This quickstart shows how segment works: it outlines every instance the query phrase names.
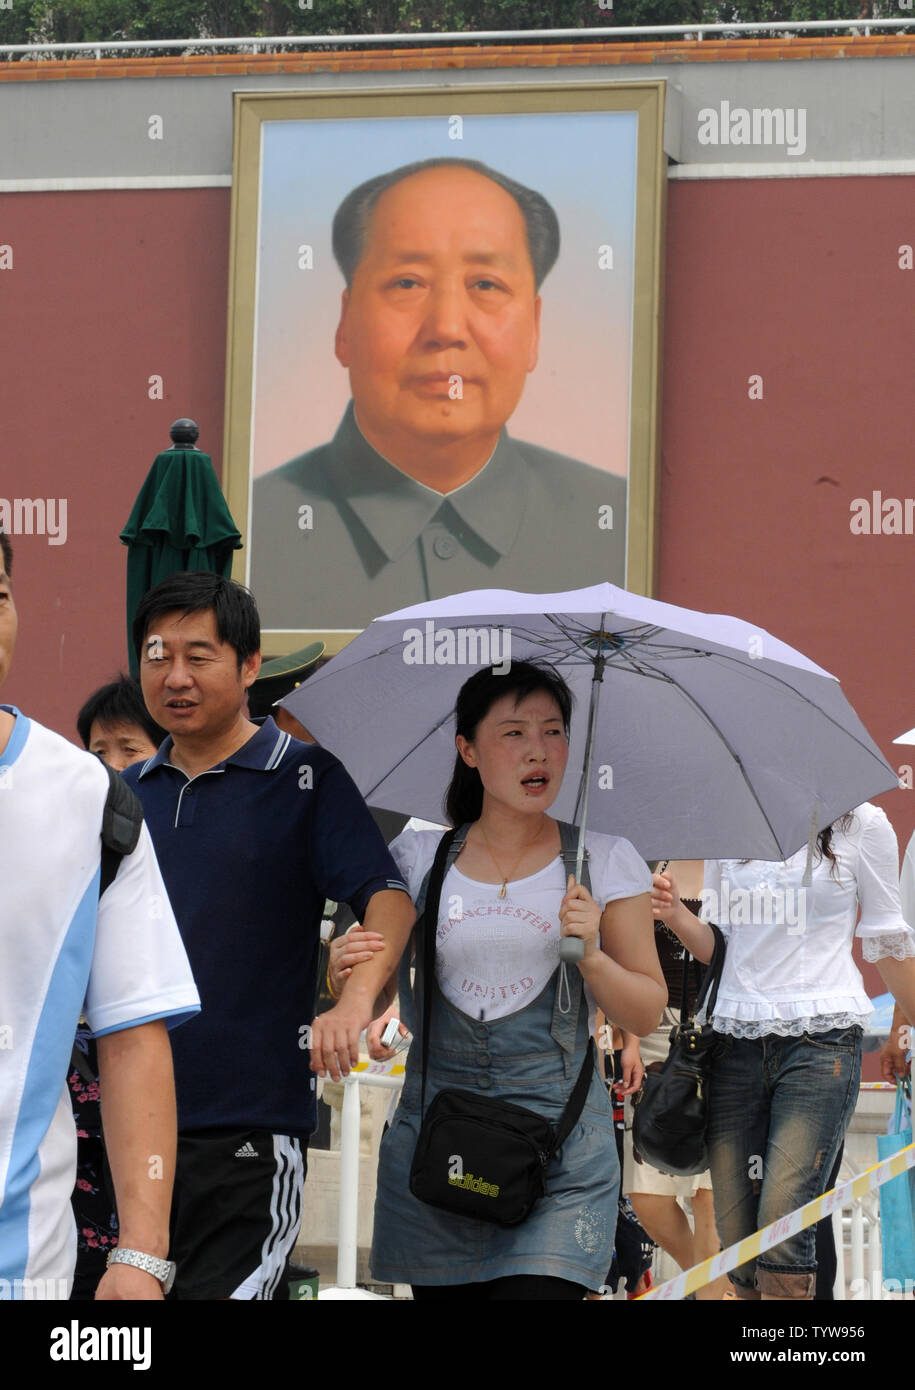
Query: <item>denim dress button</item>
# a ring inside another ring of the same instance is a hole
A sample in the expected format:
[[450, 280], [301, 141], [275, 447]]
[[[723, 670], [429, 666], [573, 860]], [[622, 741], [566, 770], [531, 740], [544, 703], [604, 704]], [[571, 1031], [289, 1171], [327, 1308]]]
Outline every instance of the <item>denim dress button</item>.
[[488, 1089], [493, 1083], [491, 1074], [483, 1072], [478, 1075], [477, 1080], [477, 1085], [482, 1089]]
[[484, 1067], [488, 1067], [492, 1065], [492, 1061], [491, 1054], [487, 1052], [478, 1053], [476, 1060], [478, 1065]]

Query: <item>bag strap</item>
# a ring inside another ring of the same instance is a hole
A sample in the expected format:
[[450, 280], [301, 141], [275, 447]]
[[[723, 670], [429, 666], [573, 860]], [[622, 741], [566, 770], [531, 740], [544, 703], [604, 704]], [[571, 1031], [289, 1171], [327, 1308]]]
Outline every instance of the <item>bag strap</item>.
[[590, 1084], [594, 1053], [594, 1039], [589, 1037], [587, 1049], [577, 1080], [561, 1117], [555, 1129], [554, 1137], [547, 1156], [551, 1158], [563, 1144], [580, 1117]]
[[422, 1016], [421, 1083], [421, 1119], [424, 1113], [432, 1001], [433, 994], [435, 949], [438, 917], [442, 887], [448, 871], [457, 858], [465, 843], [469, 825], [446, 831], [439, 842], [425, 888], [422, 918], [422, 929], [417, 938], [418, 959], [423, 981]]
[[[103, 811], [101, 839], [99, 899], [115, 880], [122, 857], [133, 852], [139, 840], [143, 822], [142, 804], [117, 771], [103, 763], [110, 782]], [[84, 1054], [74, 1043], [71, 1053], [70, 1070], [76, 1070], [84, 1081], [95, 1083], [98, 1078], [93, 1073]]]
[[[418, 938], [419, 960], [423, 981], [421, 1069], [421, 1100], [420, 1123], [424, 1115], [434, 977], [435, 946], [441, 893], [445, 877], [464, 846], [470, 826], [466, 824], [459, 828], [446, 831], [439, 842], [430, 872], [422, 887], [425, 891], [422, 914], [422, 929]], [[552, 1157], [567, 1137], [578, 1120], [586, 1098], [593, 1066], [594, 1046], [593, 1039], [589, 1038], [587, 1049], [573, 1090], [555, 1129], [548, 1157]], [[572, 873], [577, 859], [577, 830], [566, 822], [558, 822], [561, 841], [561, 856]], [[591, 892], [587, 849], [583, 861], [581, 883]], [[575, 1018], [584, 991], [580, 972], [575, 971], [578, 981]]]
[[689, 969], [692, 958], [689, 951], [683, 946], [683, 962], [679, 1008], [679, 1018], [681, 1026], [685, 1024], [689, 1026], [692, 1022], [692, 1011], [687, 1012], [688, 987], [689, 983]]
[[[568, 822], [558, 821], [561, 845], [560, 854], [568, 874], [575, 874], [577, 863], [578, 828]], [[584, 850], [580, 883], [587, 891], [591, 892], [591, 884], [589, 866], [590, 853], [586, 846]]]
[[94, 1074], [86, 1056], [74, 1042], [71, 1052], [69, 1075], [74, 1069], [86, 1083], [97, 1083], [99, 1077]]
[[103, 812], [101, 835], [102, 840], [99, 897], [106, 891], [116, 876], [121, 859], [134, 851], [139, 840], [143, 822], [142, 806], [137, 796], [116, 771], [105, 765], [109, 780], [108, 792]]
[[698, 1015], [704, 1008], [706, 1021], [710, 1022], [714, 1010], [724, 963], [726, 944], [725, 939], [719, 927], [714, 922], [709, 924], [715, 940], [713, 953], [706, 970], [705, 976], [694, 1006], [693, 1015]]

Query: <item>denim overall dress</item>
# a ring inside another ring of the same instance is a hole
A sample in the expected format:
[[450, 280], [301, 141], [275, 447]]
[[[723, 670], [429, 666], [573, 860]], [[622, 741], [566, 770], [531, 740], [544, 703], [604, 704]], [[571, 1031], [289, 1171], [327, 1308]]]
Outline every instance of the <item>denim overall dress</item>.
[[[596, 1063], [579, 1121], [545, 1172], [545, 1193], [524, 1223], [509, 1228], [443, 1211], [419, 1201], [409, 1189], [409, 1175], [421, 1123], [421, 1058], [418, 1040], [408, 1053], [404, 1088], [392, 1124], [381, 1141], [371, 1262], [373, 1277], [382, 1282], [446, 1285], [485, 1281], [523, 1274], [559, 1277], [597, 1290], [605, 1281], [613, 1255], [620, 1177], [609, 1097]], [[561, 1011], [558, 967], [538, 996], [521, 1010], [491, 1021], [477, 1021], [454, 1007], [434, 984], [425, 1107], [443, 1087], [469, 1090], [529, 1108], [556, 1124], [575, 1084], [588, 1046], [588, 1014], [580, 971], [569, 968], [571, 1008]], [[409, 952], [405, 952], [400, 971], [400, 1011], [417, 1038], [412, 1002], [418, 1014], [422, 1006], [421, 964], [417, 968], [413, 1002], [409, 980]], [[563, 826], [563, 859], [571, 854], [569, 829]]]

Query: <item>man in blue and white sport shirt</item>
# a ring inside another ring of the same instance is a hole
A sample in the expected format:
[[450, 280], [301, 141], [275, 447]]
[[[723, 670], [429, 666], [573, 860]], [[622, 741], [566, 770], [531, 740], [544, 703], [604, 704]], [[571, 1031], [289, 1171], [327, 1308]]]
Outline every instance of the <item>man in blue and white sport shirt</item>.
[[[99, 898], [102, 850], [101, 827], [110, 782], [102, 763], [9, 706], [0, 706], [0, 1097], [0, 1298], [68, 1298], [76, 1254], [76, 1233], [70, 1202], [76, 1174], [76, 1132], [65, 1078], [78, 1018], [83, 1008], [97, 1040], [105, 1131], [120, 1220], [120, 1243], [114, 1260], [98, 1286], [99, 1299], [159, 1299], [174, 1273], [168, 1256], [168, 1221], [176, 1139], [174, 1087], [167, 1029], [200, 1010], [198, 996], [145, 825], [135, 849], [121, 858], [113, 880]], [[0, 533], [0, 687], [9, 673], [18, 620], [11, 592], [12, 549], [8, 537]]]

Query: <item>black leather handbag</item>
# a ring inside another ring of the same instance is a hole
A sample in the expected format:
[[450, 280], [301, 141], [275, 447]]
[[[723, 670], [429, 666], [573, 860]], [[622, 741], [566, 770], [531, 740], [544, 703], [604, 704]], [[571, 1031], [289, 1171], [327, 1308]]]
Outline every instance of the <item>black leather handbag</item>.
[[[589, 1045], [571, 1096], [557, 1125], [526, 1108], [474, 1092], [448, 1088], [440, 1090], [426, 1112], [425, 1096], [433, 986], [435, 941], [442, 884], [447, 871], [463, 844], [463, 835], [451, 830], [442, 837], [433, 863], [425, 903], [420, 941], [423, 985], [422, 1022], [422, 1122], [410, 1173], [410, 1190], [419, 1200], [443, 1210], [509, 1227], [523, 1222], [543, 1193], [547, 1166], [577, 1122], [585, 1101], [593, 1068], [593, 1040]], [[581, 879], [588, 888], [586, 865]]]
[[693, 1010], [688, 1013], [686, 1006], [690, 955], [685, 952], [679, 1023], [671, 1031], [671, 1047], [667, 1058], [659, 1071], [646, 1071], [641, 1088], [634, 1101], [633, 1118], [633, 1147], [642, 1159], [665, 1173], [681, 1176], [692, 1176], [704, 1172], [708, 1165], [706, 1138], [707, 1114], [712, 1051], [718, 1038], [709, 1023], [697, 1027], [694, 1016], [705, 1006], [707, 1018], [712, 1016], [724, 961], [725, 941], [719, 927], [712, 925], [716, 945]]

